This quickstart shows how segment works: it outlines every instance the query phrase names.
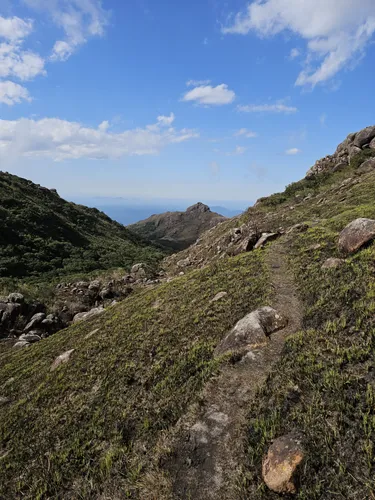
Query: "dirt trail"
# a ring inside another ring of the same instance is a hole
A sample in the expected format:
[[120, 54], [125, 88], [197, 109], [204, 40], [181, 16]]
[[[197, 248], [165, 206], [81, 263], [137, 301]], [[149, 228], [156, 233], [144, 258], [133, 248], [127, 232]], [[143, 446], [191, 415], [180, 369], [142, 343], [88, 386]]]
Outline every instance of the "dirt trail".
[[225, 367], [217, 378], [208, 383], [202, 395], [200, 404], [191, 409], [179, 423], [173, 448], [175, 452], [172, 460], [167, 466], [173, 480], [173, 495], [175, 499], [203, 500], [233, 500], [238, 498], [234, 487], [240, 470], [240, 464], [244, 462], [244, 444], [246, 436], [246, 413], [258, 387], [264, 383], [274, 364], [280, 357], [286, 337], [300, 329], [302, 317], [302, 309], [291, 274], [288, 269], [286, 255], [288, 247], [287, 241], [284, 236], [267, 249], [266, 261], [269, 266], [271, 279], [274, 290], [274, 298], [271, 305], [280, 313], [288, 318], [289, 322], [286, 328], [274, 334], [263, 343], [252, 349], [244, 360], [231, 367]]

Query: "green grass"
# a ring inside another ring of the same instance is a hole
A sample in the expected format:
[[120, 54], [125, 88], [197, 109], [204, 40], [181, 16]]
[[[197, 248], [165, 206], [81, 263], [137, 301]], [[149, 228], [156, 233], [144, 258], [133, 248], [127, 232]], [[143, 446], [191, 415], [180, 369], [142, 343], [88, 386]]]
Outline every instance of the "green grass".
[[[140, 292], [89, 323], [78, 324], [22, 351], [0, 354], [0, 381], [0, 396], [9, 398], [11, 402], [0, 407], [0, 498], [14, 499], [85, 498], [97, 497], [102, 494], [103, 498], [132, 497], [139, 495], [139, 487], [156, 453], [155, 448], [163, 433], [168, 432], [195, 399], [203, 385], [219, 368], [219, 362], [213, 358], [213, 350], [230, 328], [249, 311], [268, 302], [270, 293], [268, 273], [260, 251], [216, 263], [200, 271], [195, 271], [153, 290]], [[75, 349], [69, 363], [50, 373], [50, 367], [55, 357], [69, 349]], [[219, 302], [209, 302], [221, 290], [229, 294]], [[97, 328], [98, 333], [86, 340], [86, 335]]]
[[290, 260], [305, 307], [303, 330], [288, 340], [283, 357], [249, 411], [247, 462], [244, 467], [243, 484], [239, 486], [239, 498], [266, 499], [279, 498], [264, 485], [261, 475], [261, 461], [273, 438], [295, 430], [302, 432], [305, 437], [307, 459], [301, 478], [301, 485], [296, 499], [363, 499], [374, 498], [375, 486], [375, 398], [375, 331], [374, 326], [375, 298], [375, 244], [347, 258], [344, 267], [323, 271], [321, 267], [326, 258], [340, 256], [337, 250], [338, 232], [349, 222], [358, 217], [375, 217], [375, 205], [373, 201], [374, 175], [346, 192], [347, 199], [340, 205], [334, 193], [323, 209], [323, 220], [305, 234], [296, 236], [290, 248]]

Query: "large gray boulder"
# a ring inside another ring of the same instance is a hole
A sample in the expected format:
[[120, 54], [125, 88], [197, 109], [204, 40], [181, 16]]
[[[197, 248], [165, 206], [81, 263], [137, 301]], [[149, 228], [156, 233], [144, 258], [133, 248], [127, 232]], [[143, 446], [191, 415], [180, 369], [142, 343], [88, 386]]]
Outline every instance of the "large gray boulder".
[[215, 350], [215, 355], [220, 355], [226, 352], [234, 350], [246, 350], [250, 349], [252, 345], [260, 342], [264, 342], [268, 336], [274, 332], [287, 326], [288, 320], [271, 307], [266, 306], [258, 309], [252, 312], [239, 321], [235, 326], [227, 335]]
[[46, 317], [46, 314], [44, 313], [38, 313], [34, 315], [24, 329], [25, 332], [27, 332], [39, 326]]
[[100, 307], [91, 309], [90, 311], [76, 314], [73, 319], [73, 323], [76, 323], [80, 321], [85, 321], [103, 313], [105, 309], [101, 306]]
[[375, 220], [363, 218], [360, 218], [355, 220], [346, 226], [340, 234], [338, 243], [338, 247], [341, 252], [349, 254], [355, 252], [361, 248], [362, 246], [371, 241], [375, 238]]
[[375, 126], [371, 126], [364, 129], [357, 133], [355, 138], [354, 141], [354, 145], [357, 147], [361, 148], [366, 145], [370, 144], [373, 138], [374, 140], [375, 136]]

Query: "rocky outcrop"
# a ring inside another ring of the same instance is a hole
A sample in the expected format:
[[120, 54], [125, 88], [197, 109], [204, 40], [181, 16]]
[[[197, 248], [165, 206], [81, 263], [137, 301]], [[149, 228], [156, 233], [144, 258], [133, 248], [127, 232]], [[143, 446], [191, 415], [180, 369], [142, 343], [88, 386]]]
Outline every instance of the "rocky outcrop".
[[130, 226], [129, 229], [147, 240], [172, 250], [177, 251], [185, 249], [195, 242], [203, 232], [214, 227], [219, 223], [227, 219], [223, 216], [211, 211], [207, 205], [200, 202], [188, 208], [185, 212], [170, 212], [154, 215], [144, 220]]
[[302, 444], [302, 436], [295, 433], [291, 433], [275, 440], [270, 447], [266, 456], [264, 457], [262, 465], [262, 473], [263, 479], [269, 489], [280, 494], [297, 494], [298, 476], [305, 457], [305, 453]]
[[349, 254], [355, 252], [367, 243], [375, 239], [375, 220], [363, 218], [360, 218], [355, 220], [346, 226], [340, 234], [338, 243], [338, 247], [341, 252]]
[[356, 133], [350, 133], [347, 137], [337, 148], [333, 155], [329, 155], [317, 161], [313, 167], [307, 172], [306, 177], [307, 179], [312, 178], [318, 174], [336, 171], [348, 166], [352, 158], [359, 154], [365, 149], [374, 149], [374, 156], [375, 154], [375, 126], [370, 126]]

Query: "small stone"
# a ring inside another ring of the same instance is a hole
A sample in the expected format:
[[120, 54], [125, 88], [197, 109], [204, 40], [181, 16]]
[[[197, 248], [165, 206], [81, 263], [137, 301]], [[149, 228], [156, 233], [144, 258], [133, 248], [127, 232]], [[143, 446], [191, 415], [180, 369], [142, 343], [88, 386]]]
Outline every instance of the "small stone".
[[53, 371], [58, 368], [61, 364], [64, 364], [68, 362], [72, 353], [76, 350], [74, 349], [73, 349], [65, 352], [57, 357], [51, 366], [50, 370]]
[[297, 488], [298, 473], [305, 458], [305, 454], [302, 445], [302, 438], [297, 434], [291, 433], [275, 440], [269, 449], [267, 455], [263, 458], [262, 469], [262, 476], [264, 481], [270, 490], [280, 494], [297, 494]]
[[210, 301], [211, 303], [216, 302], [220, 300], [226, 296], [227, 296], [227, 292], [223, 291], [215, 295], [215, 297]]
[[341, 267], [345, 262], [345, 260], [337, 258], [328, 258], [324, 263], [322, 266], [322, 269], [331, 269]]
[[0, 406], [4, 405], [10, 401], [11, 400], [7, 397], [0, 396]]

